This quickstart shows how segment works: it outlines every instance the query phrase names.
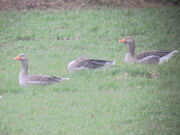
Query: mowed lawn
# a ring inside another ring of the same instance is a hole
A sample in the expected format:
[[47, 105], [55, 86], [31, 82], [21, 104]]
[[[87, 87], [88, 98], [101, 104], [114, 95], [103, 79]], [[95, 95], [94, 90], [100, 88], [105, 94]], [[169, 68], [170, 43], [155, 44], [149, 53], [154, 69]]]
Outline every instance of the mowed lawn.
[[[178, 135], [180, 131], [180, 55], [179, 53], [174, 56], [166, 63], [159, 65], [140, 65], [138, 64], [128, 65], [124, 63], [124, 57], [128, 49], [127, 45], [118, 43], [118, 40], [131, 35], [135, 40], [137, 53], [147, 50], [180, 50], [180, 8], [168, 7], [164, 8], [124, 9], [117, 9], [105, 8], [82, 10], [42, 11], [0, 12], [0, 96], [3, 96], [0, 100], [0, 135]], [[29, 61], [29, 74], [37, 74], [57, 75], [63, 77], [68, 77], [71, 79], [60, 84], [46, 86], [38, 86], [22, 87], [18, 85], [18, 77], [21, 67], [21, 62], [12, 59], [21, 53], [27, 54]], [[67, 70], [67, 64], [79, 56], [85, 56], [90, 58], [115, 60], [116, 64], [113, 68], [93, 71], [83, 71], [70, 74]]]

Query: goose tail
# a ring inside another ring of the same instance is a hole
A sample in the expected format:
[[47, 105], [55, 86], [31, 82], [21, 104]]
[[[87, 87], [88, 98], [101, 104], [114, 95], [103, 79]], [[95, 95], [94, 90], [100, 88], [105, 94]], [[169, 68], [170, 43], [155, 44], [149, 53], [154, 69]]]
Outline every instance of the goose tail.
[[180, 52], [177, 50], [175, 50], [171, 52], [164, 56], [160, 58], [159, 63], [160, 64], [161, 64], [166, 61], [167, 62], [174, 54]]
[[58, 82], [60, 82], [64, 80], [69, 80], [69, 78], [64, 78], [53, 76], [52, 75], [53, 81]]
[[108, 61], [105, 65], [105, 67], [109, 67], [115, 65], [116, 62], [114, 61]]
[[62, 78], [62, 80], [69, 80], [71, 78]]

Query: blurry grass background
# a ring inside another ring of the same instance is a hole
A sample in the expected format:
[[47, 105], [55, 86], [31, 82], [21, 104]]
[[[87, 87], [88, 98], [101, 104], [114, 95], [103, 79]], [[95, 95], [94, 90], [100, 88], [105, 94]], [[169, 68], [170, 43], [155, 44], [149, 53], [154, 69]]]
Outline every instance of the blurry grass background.
[[[178, 53], [167, 62], [161, 65], [126, 65], [123, 60], [127, 50], [127, 46], [123, 44], [119, 44], [118, 40], [128, 35], [134, 37], [137, 48], [136, 53], [146, 50], [180, 50], [180, 8], [155, 8], [133, 9], [122, 9], [100, 8], [99, 9], [50, 11], [28, 11], [0, 12], [0, 94], [4, 97], [0, 99], [0, 135], [10, 134], [17, 135], [64, 135], [68, 134], [73, 135], [126, 135], [140, 134], [159, 135], [176, 135], [180, 133], [180, 107], [179, 103], [180, 99], [180, 60], [180, 54]], [[34, 86], [28, 87], [20, 87], [18, 84], [18, 77], [21, 67], [21, 63], [11, 59], [21, 53], [27, 54], [29, 61], [29, 74], [39, 74], [56, 75], [64, 77], [70, 77], [70, 80], [56, 85], [52, 85], [45, 87]], [[69, 74], [67, 71], [67, 63], [76, 58], [81, 55], [91, 58], [115, 60], [117, 64], [113, 67], [105, 70], [85, 71]]]

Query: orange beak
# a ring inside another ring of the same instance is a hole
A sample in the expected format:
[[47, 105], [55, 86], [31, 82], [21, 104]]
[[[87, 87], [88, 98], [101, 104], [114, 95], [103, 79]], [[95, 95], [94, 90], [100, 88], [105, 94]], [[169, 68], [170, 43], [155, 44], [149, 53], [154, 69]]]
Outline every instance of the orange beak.
[[15, 60], [20, 60], [20, 56], [16, 56], [18, 57], [12, 58]]
[[125, 43], [125, 39], [120, 39], [122, 40], [118, 40], [120, 41], [118, 42]]

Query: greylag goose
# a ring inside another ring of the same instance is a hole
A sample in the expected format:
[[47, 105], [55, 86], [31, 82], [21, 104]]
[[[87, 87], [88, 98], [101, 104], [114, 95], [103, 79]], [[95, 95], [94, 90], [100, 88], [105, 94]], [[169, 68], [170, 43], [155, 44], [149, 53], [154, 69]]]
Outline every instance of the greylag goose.
[[26, 56], [27, 55], [21, 54], [19, 55], [18, 56], [14, 58], [14, 60], [18, 60], [22, 61], [22, 67], [21, 71], [19, 75], [19, 85], [23, 86], [30, 85], [43, 85], [57, 83], [61, 82], [63, 80], [69, 80], [69, 78], [63, 78], [54, 76], [40, 75], [28, 75], [28, 60]]
[[118, 41], [121, 43], [125, 43], [128, 44], [129, 50], [124, 59], [125, 62], [128, 63], [132, 63], [136, 62], [144, 64], [160, 64], [164, 62], [164, 61], [168, 61], [170, 57], [172, 57], [176, 52], [177, 54], [178, 50], [168, 51], [148, 51], [141, 53], [137, 55], [134, 55], [135, 51], [135, 44], [133, 38], [128, 36], [129, 37], [127, 37]]
[[78, 59], [71, 61], [68, 65], [68, 70], [69, 72], [82, 70], [85, 69], [94, 69], [103, 68], [103, 67], [105, 68], [113, 66], [115, 63], [115, 61], [104, 60], [94, 59], [89, 59], [82, 56], [78, 57]]

